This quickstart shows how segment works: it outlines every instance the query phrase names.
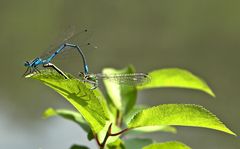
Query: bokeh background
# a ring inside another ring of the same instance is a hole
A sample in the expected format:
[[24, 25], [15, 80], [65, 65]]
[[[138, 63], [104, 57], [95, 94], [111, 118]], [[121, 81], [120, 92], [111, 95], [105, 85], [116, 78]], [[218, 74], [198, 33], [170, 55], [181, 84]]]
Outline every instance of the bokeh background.
[[[155, 69], [170, 67], [178, 67], [187, 69], [206, 80], [218, 96], [214, 99], [203, 93], [195, 91], [182, 89], [155, 89], [141, 92], [138, 97], [138, 103], [151, 105], [167, 103], [192, 103], [202, 105], [215, 114], [231, 129], [238, 134], [240, 134], [239, 126], [240, 102], [239, 98], [240, 94], [239, 86], [240, 82], [239, 56], [240, 42], [240, 0], [225, 1], [221, 0], [182, 1], [176, 0], [171, 1], [147, 0], [59, 0], [43, 0], [39, 1], [21, 0], [0, 0], [0, 66], [1, 70], [0, 85], [0, 149], [67, 149], [74, 143], [87, 145], [92, 148], [96, 147], [94, 142], [88, 143], [85, 133], [74, 123], [58, 118], [43, 120], [41, 114], [47, 107], [74, 109], [61, 96], [39, 82], [21, 77], [25, 69], [22, 62], [33, 58], [43, 52], [68, 25], [76, 25], [80, 28], [87, 26], [95, 32], [90, 39], [99, 47], [96, 49], [85, 51], [91, 72], [100, 72], [102, 68], [107, 67], [123, 68], [129, 64], [133, 64], [139, 72], [148, 72]], [[158, 133], [149, 134], [145, 137], [152, 137], [157, 141], [176, 140], [181, 141], [196, 149], [240, 149], [240, 143], [239, 138], [220, 132], [199, 128], [178, 127], [178, 134]], [[66, 71], [73, 72], [81, 71], [82, 66], [78, 58], [72, 58], [74, 63], [61, 64], [61, 68]]]

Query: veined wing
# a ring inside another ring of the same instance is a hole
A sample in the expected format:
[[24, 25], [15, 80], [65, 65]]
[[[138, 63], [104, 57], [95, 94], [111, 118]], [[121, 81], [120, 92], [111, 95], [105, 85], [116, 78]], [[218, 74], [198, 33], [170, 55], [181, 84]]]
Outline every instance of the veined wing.
[[[88, 41], [91, 36], [92, 33], [89, 29], [85, 28], [81, 29], [83, 30], [77, 30], [74, 26], [70, 26], [69, 28], [60, 35], [59, 36], [55, 42], [47, 49], [49, 50], [44, 51], [40, 57], [43, 59], [45, 59], [47, 58], [58, 50], [62, 44], [67, 43], [75, 44], [79, 46], [79, 47], [84, 49], [87, 51], [86, 49], [91, 49], [95, 48], [90, 44], [90, 41]], [[77, 52], [76, 49], [71, 48], [67, 47], [57, 56], [61, 55], [61, 57], [66, 57], [70, 51], [74, 53]]]
[[110, 81], [120, 84], [128, 85], [132, 86], [136, 86], [145, 84], [149, 82], [150, 82], [150, 78], [147, 74], [143, 73], [133, 73], [131, 74], [110, 74], [112, 75], [104, 74], [96, 74], [96, 78], [99, 79], [108, 79]]

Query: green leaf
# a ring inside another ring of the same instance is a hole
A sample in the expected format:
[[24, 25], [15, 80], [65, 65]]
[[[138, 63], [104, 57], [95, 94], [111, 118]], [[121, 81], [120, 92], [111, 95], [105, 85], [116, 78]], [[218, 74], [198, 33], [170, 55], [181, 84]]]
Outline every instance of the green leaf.
[[80, 113], [73, 111], [64, 109], [60, 109], [56, 110], [52, 108], [47, 108], [49, 109], [45, 110], [44, 114], [43, 114], [45, 119], [46, 118], [47, 118], [55, 116], [60, 116], [64, 118], [72, 121], [76, 123], [82, 127], [86, 132], [90, 132], [91, 130], [89, 126], [85, 120], [83, 118]]
[[161, 126], [151, 126], [141, 127], [133, 129], [131, 129], [125, 133], [127, 134], [125, 135], [136, 135], [149, 133], [156, 132], [165, 132], [176, 133], [177, 131], [175, 127], [169, 126], [159, 125]]
[[146, 126], [170, 125], [189, 126], [197, 127], [201, 127], [213, 129], [225, 132], [233, 135], [237, 135], [230, 130], [214, 115], [207, 110], [202, 107], [197, 105], [187, 104], [164, 104], [166, 105], [161, 105], [146, 109], [136, 114], [133, 119], [132, 119], [128, 125], [128, 128], [134, 128]]
[[136, 114], [144, 109], [148, 108], [147, 107], [146, 105], [136, 105], [127, 113], [129, 114], [124, 115], [123, 118], [123, 122], [126, 124], [128, 124], [130, 121]]
[[151, 80], [149, 83], [141, 86], [138, 86], [138, 89], [142, 90], [143, 89], [155, 88], [164, 87], [168, 87], [185, 88], [199, 90], [204, 92], [214, 97], [215, 97], [215, 95], [206, 82], [205, 82], [201, 79], [195, 75], [188, 71], [183, 69], [175, 68], [168, 68], [166, 69], [162, 69], [153, 71], [149, 73]]
[[125, 147], [122, 140], [121, 139], [117, 139], [117, 140], [109, 144], [107, 144], [107, 149], [125, 149]]
[[88, 147], [80, 145], [73, 145], [73, 147], [72, 145], [70, 149], [90, 149]]
[[174, 141], [171, 141], [162, 143], [151, 144], [149, 145], [144, 147], [143, 149], [191, 149], [190, 147], [180, 142]]
[[88, 123], [90, 126], [93, 132], [99, 132], [105, 125], [108, 119], [108, 113], [107, 108], [105, 103], [104, 105], [104, 98], [98, 89], [97, 89], [93, 91], [89, 88], [92, 86], [77, 79], [69, 75], [69, 79], [65, 79], [60, 75], [57, 72], [48, 70], [42, 70], [41, 73], [36, 73], [32, 75], [25, 77], [30, 77], [41, 81], [46, 85], [52, 88], [53, 89], [61, 95], [77, 109]]
[[[136, 87], [118, 84], [110, 80], [104, 80], [104, 83], [109, 96], [114, 104], [122, 113], [126, 113], [134, 106], [136, 101], [137, 91]], [[135, 71], [132, 65], [128, 67], [121, 70], [117, 70], [112, 68], [105, 68], [103, 71], [104, 74], [110, 74], [108, 75], [117, 74], [121, 74], [134, 73]]]
[[90, 142], [94, 137], [94, 135], [92, 131], [90, 131], [89, 133], [88, 131], [87, 137]]
[[[143, 127], [132, 129], [131, 129], [124, 134], [127, 135], [137, 135], [141, 134], [154, 132], [158, 131], [167, 132], [176, 133], [176, 128], [175, 128], [171, 126], [165, 126], [161, 125], [163, 126], [149, 126]], [[123, 117], [125, 119], [123, 119], [125, 124], [127, 125], [136, 114], [141, 111], [147, 108], [147, 106], [143, 105], [136, 105], [128, 114]]]
[[152, 143], [153, 143], [153, 140], [149, 139], [136, 138], [132, 138], [130, 139], [124, 140], [124, 144], [126, 149], [142, 149], [142, 147], [143, 147]]

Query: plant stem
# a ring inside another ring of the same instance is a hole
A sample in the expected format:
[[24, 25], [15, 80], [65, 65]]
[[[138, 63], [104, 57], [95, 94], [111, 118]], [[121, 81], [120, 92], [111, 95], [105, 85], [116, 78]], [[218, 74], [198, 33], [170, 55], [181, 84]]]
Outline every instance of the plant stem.
[[119, 110], [117, 110], [116, 117], [116, 122], [115, 122], [118, 127], [119, 125], [119, 118], [120, 114]]
[[99, 147], [100, 145], [101, 147], [101, 144], [96, 134], [94, 136], [96, 141]]
[[99, 147], [101, 148], [99, 149], [104, 149], [105, 146], [108, 138], [111, 136], [115, 136], [120, 135], [125, 132], [129, 130], [128, 128], [124, 129], [121, 131], [117, 133], [113, 133], [112, 135], [111, 131], [112, 133], [112, 122], [109, 126], [103, 141], [104, 142], [100, 143], [98, 138], [96, 134], [95, 137], [95, 138]]
[[122, 116], [120, 111], [118, 110], [117, 109], [116, 120], [116, 125], [119, 127], [121, 127], [122, 121]]
[[111, 134], [109, 135], [111, 136], [116, 136], [121, 134], [129, 130], [128, 128], [124, 129], [121, 131], [117, 133]]
[[104, 149], [106, 143], [109, 136], [110, 136], [111, 132], [112, 122], [109, 126], [108, 131], [106, 133], [105, 137], [103, 141], [100, 145], [100, 149]]

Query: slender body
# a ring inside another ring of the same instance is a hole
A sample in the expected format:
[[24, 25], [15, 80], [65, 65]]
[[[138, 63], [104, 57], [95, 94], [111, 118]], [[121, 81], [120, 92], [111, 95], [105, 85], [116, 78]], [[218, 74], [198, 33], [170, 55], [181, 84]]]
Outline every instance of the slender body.
[[[82, 51], [80, 47], [77, 45], [68, 43], [64, 43], [52, 54], [47, 58], [43, 59], [40, 57], [38, 57], [34, 59], [31, 61], [26, 61], [24, 65], [27, 69], [25, 73], [23, 74], [26, 75], [27, 73], [38, 72], [40, 71], [36, 68], [38, 67], [36, 66], [43, 65], [43, 67], [51, 67], [57, 71], [58, 73], [60, 69], [59, 69], [54, 65], [51, 63], [50, 62], [62, 51], [67, 47], [75, 48], [80, 54], [83, 60], [84, 73], [87, 74], [88, 74], [88, 66], [86, 61], [85, 56]], [[65, 77], [67, 76], [62, 74], [64, 73], [61, 71], [63, 73], [59, 73]]]

